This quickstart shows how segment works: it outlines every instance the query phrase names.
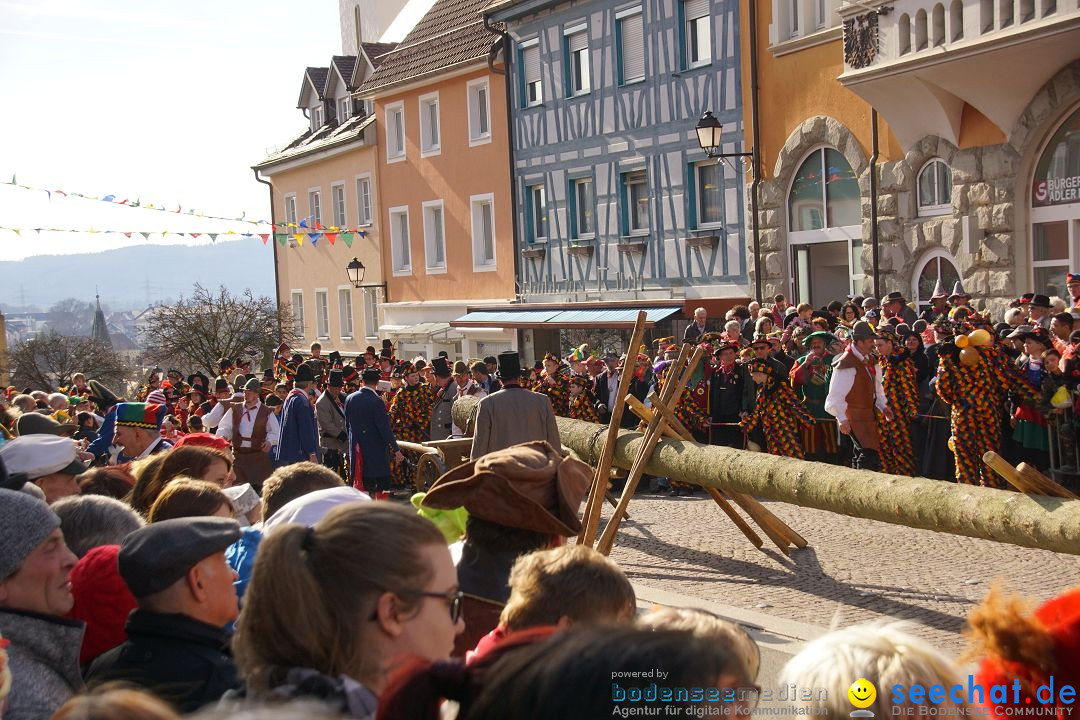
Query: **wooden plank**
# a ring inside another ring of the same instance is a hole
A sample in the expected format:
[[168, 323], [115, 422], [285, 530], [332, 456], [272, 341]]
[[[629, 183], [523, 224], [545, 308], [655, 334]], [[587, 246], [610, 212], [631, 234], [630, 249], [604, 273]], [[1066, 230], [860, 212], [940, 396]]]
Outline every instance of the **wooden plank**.
[[[618, 527], [632, 498], [645, 467], [661, 437], [662, 433], [660, 426], [662, 416], [654, 413], [653, 419], [648, 426], [644, 442], [625, 485], [619, 503], [607, 524], [597, 544], [597, 549], [605, 555], [609, 554], [614, 542]], [[690, 344], [684, 344], [677, 360], [672, 369], [673, 375], [682, 369], [676, 380], [669, 378], [669, 382], [665, 383], [661, 397], [662, 402], [667, 403], [672, 397], [678, 398], [686, 386], [694, 370], [704, 357], [705, 351], [699, 347], [694, 348], [689, 363], [683, 366]]]
[[1043, 474], [1036, 468], [1025, 463], [1020, 463], [1017, 467], [1019, 474], [1038, 489], [1038, 494], [1041, 494], [1052, 497], [1058, 497], [1072, 499], [1080, 499], [1077, 495]]
[[610, 408], [611, 416], [601, 455], [601, 459], [596, 468], [586, 505], [582, 530], [577, 539], [578, 544], [593, 545], [597, 534], [601, 510], [600, 496], [607, 492], [610, 486], [610, 471], [616, 443], [625, 405], [623, 398], [628, 394], [636, 365], [638, 350], [644, 336], [647, 316], [646, 311], [639, 311], [628, 347], [623, 369], [620, 376], [614, 407]]
[[996, 472], [1007, 481], [1022, 492], [1030, 492], [1028, 482], [1020, 476], [1016, 469], [1003, 458], [994, 451], [987, 451], [982, 458], [984, 463]]

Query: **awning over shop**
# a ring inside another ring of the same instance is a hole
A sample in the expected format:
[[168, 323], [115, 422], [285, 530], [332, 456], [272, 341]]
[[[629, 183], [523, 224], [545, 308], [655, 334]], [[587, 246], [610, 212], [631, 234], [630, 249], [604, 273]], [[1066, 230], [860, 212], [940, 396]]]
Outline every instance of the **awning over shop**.
[[444, 322], [428, 322], [409, 326], [393, 327], [383, 326], [380, 330], [394, 336], [428, 337], [450, 333], [454, 330], [450, 323]]
[[477, 311], [471, 312], [451, 322], [451, 326], [457, 328], [505, 328], [528, 329], [558, 328], [577, 329], [599, 328], [632, 329], [640, 310], [645, 310], [648, 328], [682, 311], [682, 306], [671, 307], [570, 309]]

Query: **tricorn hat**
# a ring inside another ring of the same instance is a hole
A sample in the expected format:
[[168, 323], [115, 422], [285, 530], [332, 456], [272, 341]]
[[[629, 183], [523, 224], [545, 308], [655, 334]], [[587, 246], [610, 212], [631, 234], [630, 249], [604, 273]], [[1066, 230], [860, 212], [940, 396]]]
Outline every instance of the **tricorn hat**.
[[436, 480], [422, 502], [423, 507], [446, 509], [465, 507], [470, 516], [496, 524], [551, 535], [572, 536], [581, 531], [578, 509], [591, 483], [592, 471], [587, 464], [572, 458], [564, 458], [545, 441], [533, 441], [490, 453], [474, 461], [458, 466]]
[[519, 354], [515, 351], [504, 351], [497, 356], [497, 376], [501, 379], [517, 379], [521, 377], [522, 373], [522, 369]]
[[119, 402], [119, 397], [103, 384], [96, 380], [90, 380], [88, 383], [91, 392], [89, 396], [90, 400], [94, 402], [103, 409], [105, 409]]

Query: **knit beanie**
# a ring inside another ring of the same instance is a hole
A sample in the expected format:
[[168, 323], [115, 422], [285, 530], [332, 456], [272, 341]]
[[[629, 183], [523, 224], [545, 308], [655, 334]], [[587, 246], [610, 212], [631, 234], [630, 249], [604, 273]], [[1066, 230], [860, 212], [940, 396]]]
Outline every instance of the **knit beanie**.
[[0, 489], [0, 580], [6, 579], [18, 571], [29, 554], [51, 534], [60, 524], [60, 519], [45, 503], [23, 492]]
[[118, 563], [119, 544], [94, 547], [76, 563], [70, 574], [74, 604], [67, 617], [86, 622], [86, 628], [80, 651], [80, 665], [85, 665], [103, 653], [122, 644], [127, 639], [125, 624], [129, 614], [137, 605], [136, 600], [119, 574]]

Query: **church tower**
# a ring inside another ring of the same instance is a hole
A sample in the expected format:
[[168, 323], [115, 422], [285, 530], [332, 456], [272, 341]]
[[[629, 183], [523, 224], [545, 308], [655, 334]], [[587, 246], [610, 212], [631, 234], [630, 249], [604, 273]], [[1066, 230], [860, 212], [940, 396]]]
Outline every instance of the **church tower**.
[[95, 295], [96, 303], [96, 309], [92, 323], [91, 334], [92, 339], [96, 340], [112, 349], [112, 342], [107, 327], [105, 317], [100, 305], [100, 299], [98, 295]]

